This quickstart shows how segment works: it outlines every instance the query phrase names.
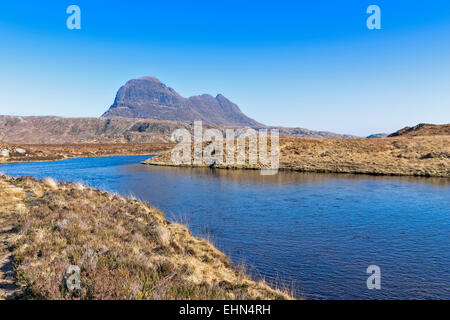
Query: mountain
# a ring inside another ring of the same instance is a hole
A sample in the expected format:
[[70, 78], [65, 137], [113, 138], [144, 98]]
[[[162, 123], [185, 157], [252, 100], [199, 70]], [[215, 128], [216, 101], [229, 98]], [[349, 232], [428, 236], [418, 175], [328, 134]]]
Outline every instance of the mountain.
[[114, 102], [110, 109], [101, 116], [108, 118], [114, 117], [139, 118], [185, 122], [192, 122], [195, 120], [200, 120], [207, 124], [223, 126], [246, 126], [255, 128], [264, 127], [264, 125], [248, 117], [242, 113], [238, 106], [220, 94], [215, 97], [208, 94], [184, 98], [173, 89], [167, 86], [154, 77], [142, 77], [142, 78], [130, 80], [123, 86], [118, 91]]
[[420, 136], [441, 135], [450, 135], [450, 124], [441, 124], [443, 125], [429, 124], [422, 123], [412, 127], [406, 127], [395, 132], [389, 135], [388, 137], [407, 136]]
[[384, 133], [375, 133], [377, 134], [372, 134], [366, 137], [366, 138], [370, 139], [375, 138], [384, 138], [388, 136], [388, 134]]
[[308, 137], [351, 138], [355, 136], [337, 134], [325, 131], [315, 131], [302, 128], [268, 127], [248, 117], [242, 113], [238, 106], [220, 94], [215, 97], [207, 94], [185, 98], [153, 77], [144, 77], [139, 79], [130, 80], [118, 90], [113, 106], [99, 118], [67, 118], [52, 116], [14, 116], [0, 115], [0, 140], [11, 143], [30, 144], [89, 143], [162, 143], [170, 141], [172, 132], [179, 128], [192, 129], [191, 123], [195, 120], [202, 120], [205, 128], [215, 128], [222, 130], [235, 127], [249, 128], [279, 129], [280, 135], [288, 137]]

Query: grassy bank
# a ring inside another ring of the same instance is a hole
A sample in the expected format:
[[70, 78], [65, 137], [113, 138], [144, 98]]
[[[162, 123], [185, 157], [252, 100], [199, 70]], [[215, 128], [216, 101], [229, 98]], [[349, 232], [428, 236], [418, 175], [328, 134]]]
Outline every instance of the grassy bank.
[[[445, 134], [440, 136], [426, 136], [371, 139], [310, 138], [292, 138], [280, 137], [279, 170], [286, 170], [304, 172], [388, 175], [421, 176], [450, 177], [450, 136]], [[145, 161], [144, 164], [151, 165], [176, 166], [171, 160], [171, 154], [170, 150], [159, 152], [158, 156]], [[248, 163], [244, 165], [215, 164], [215, 168], [230, 169], [260, 169], [261, 165], [250, 165]], [[198, 165], [183, 165], [191, 167], [197, 166], [202, 167], [208, 167], [207, 163]]]
[[[229, 258], [205, 240], [194, 237], [185, 226], [167, 221], [162, 212], [141, 201], [121, 197], [77, 184], [67, 183], [58, 184], [49, 179], [39, 181], [29, 177], [15, 178], [0, 175], [0, 225], [7, 225], [11, 227], [3, 240], [8, 244], [9, 250], [0, 250], [0, 259], [5, 266], [9, 259], [13, 264], [15, 290], [25, 299], [289, 299], [290, 295], [271, 288], [266, 283], [254, 281], [240, 268], [233, 265]], [[81, 268], [81, 289], [70, 291], [66, 285], [66, 270], [71, 264]], [[6, 292], [0, 293], [4, 297], [12, 297]], [[0, 273], [0, 281], [5, 281]]]
[[[280, 170], [306, 172], [388, 175], [450, 177], [450, 135], [435, 135], [433, 136], [412, 136], [375, 139], [308, 138], [294, 138], [280, 137]], [[0, 150], [5, 150], [9, 153], [8, 157], [0, 156], [0, 163], [29, 162], [61, 160], [71, 158], [113, 156], [140, 155], [158, 154], [156, 158], [149, 159], [145, 164], [153, 165], [176, 166], [172, 163], [170, 155], [175, 143], [107, 143], [71, 144], [15, 145], [0, 142]], [[261, 169], [260, 165], [215, 164], [215, 168], [232, 169]], [[194, 166], [206, 167], [210, 165], [202, 164]]]
[[7, 150], [8, 156], [0, 156], [0, 163], [40, 162], [43, 161], [53, 161], [74, 158], [117, 156], [146, 155], [155, 154], [170, 149], [174, 145], [167, 143], [96, 143], [74, 144], [23, 144], [19, 145], [0, 142], [0, 150]]

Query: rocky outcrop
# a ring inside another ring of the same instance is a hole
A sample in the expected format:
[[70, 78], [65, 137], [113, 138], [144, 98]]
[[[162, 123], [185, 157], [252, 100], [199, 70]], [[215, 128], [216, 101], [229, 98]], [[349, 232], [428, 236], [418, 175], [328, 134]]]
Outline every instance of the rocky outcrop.
[[8, 158], [10, 155], [10, 151], [7, 149], [1, 149], [0, 152], [0, 156], [3, 157]]
[[0, 141], [0, 162], [4, 162], [4, 160], [9, 160], [9, 158], [13, 158], [17, 156], [23, 156], [21, 157], [27, 156], [27, 150], [23, 148], [19, 147], [6, 143]]

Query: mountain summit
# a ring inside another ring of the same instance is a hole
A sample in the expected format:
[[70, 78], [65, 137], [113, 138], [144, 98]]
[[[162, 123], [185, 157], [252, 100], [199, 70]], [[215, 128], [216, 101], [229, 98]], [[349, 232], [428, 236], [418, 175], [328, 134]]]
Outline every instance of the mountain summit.
[[238, 106], [220, 94], [215, 97], [208, 94], [184, 98], [173, 89], [168, 87], [156, 78], [148, 76], [137, 79], [130, 80], [123, 86], [119, 90], [116, 95], [115, 101], [108, 111], [103, 114], [102, 117], [149, 118], [147, 119], [166, 120], [184, 122], [191, 122], [195, 120], [200, 120], [207, 124], [223, 126], [237, 126], [264, 127], [264, 125], [248, 117], [242, 113]]

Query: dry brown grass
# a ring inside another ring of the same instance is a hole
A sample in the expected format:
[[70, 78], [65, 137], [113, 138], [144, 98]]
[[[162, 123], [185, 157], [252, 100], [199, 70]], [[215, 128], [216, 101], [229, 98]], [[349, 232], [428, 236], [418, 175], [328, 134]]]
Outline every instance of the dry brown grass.
[[[23, 144], [17, 145], [0, 142], [0, 150], [7, 149], [11, 152], [10, 157], [6, 158], [0, 156], [0, 163], [29, 162], [60, 160], [70, 158], [95, 157], [108, 156], [141, 155], [148, 155], [170, 149], [173, 145], [168, 143], [95, 143], [73, 144]], [[25, 154], [17, 153], [15, 148], [20, 148], [26, 150]]]
[[[7, 216], [14, 219], [18, 232], [8, 240], [13, 249], [17, 283], [21, 286], [24, 298], [31, 299], [290, 299], [289, 295], [271, 288], [263, 282], [255, 282], [240, 268], [233, 266], [230, 259], [204, 239], [194, 237], [185, 226], [167, 221], [161, 212], [146, 203], [74, 184], [60, 183], [55, 189], [52, 183], [38, 181], [30, 177], [14, 178], [0, 175], [0, 220]], [[69, 291], [66, 286], [65, 272], [70, 264], [81, 267], [81, 290]]]
[[[314, 138], [290, 138], [280, 137], [280, 169], [304, 172], [342, 173], [388, 175], [428, 176], [450, 177], [450, 135], [441, 136], [399, 137], [395, 138], [371, 139]], [[157, 157], [147, 160], [145, 164], [158, 165], [174, 165], [170, 158], [170, 151], [162, 151]], [[215, 165], [216, 168], [233, 169], [259, 169], [261, 165], [224, 165]]]

